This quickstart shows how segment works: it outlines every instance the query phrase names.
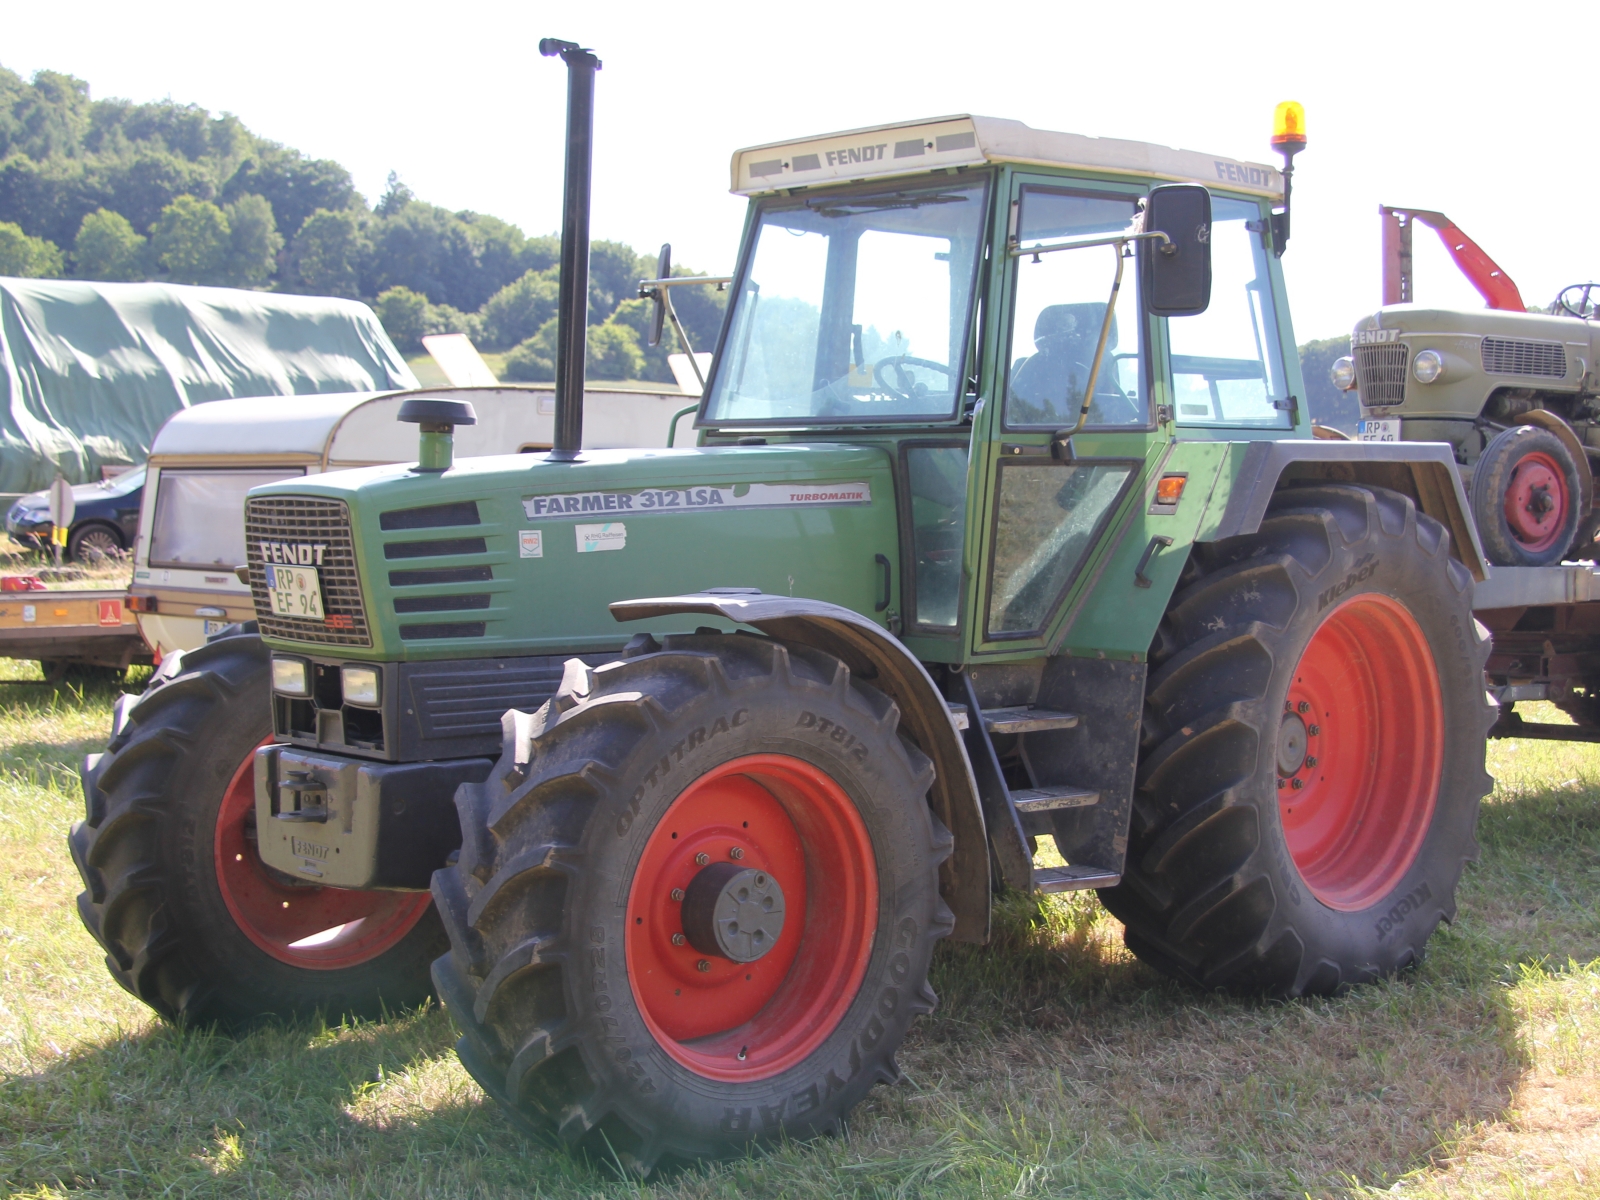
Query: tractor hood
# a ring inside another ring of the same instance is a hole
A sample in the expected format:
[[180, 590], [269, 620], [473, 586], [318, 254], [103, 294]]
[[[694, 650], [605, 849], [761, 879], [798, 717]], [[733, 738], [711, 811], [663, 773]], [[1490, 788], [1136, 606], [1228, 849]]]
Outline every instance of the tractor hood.
[[[251, 581], [263, 633], [270, 641], [352, 658], [428, 659], [615, 650], [640, 628], [619, 626], [606, 606], [642, 595], [740, 586], [834, 602], [886, 623], [894, 616], [892, 582], [880, 561], [896, 560], [895, 505], [888, 455], [877, 448], [835, 444], [589, 452], [576, 462], [554, 463], [541, 454], [465, 459], [443, 473], [385, 466], [291, 480], [251, 491], [246, 531]], [[310, 567], [322, 602], [274, 610], [273, 594], [285, 569]]]

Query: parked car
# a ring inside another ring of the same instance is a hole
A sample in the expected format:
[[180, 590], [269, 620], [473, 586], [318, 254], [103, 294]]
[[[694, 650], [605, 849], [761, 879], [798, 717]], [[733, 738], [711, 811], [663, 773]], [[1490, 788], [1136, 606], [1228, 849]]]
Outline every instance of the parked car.
[[[78, 562], [124, 556], [132, 546], [137, 532], [146, 468], [142, 465], [107, 480], [73, 487], [75, 514], [68, 534], [67, 557]], [[52, 528], [48, 490], [21, 496], [6, 513], [5, 530], [16, 542], [34, 549], [48, 550]]]

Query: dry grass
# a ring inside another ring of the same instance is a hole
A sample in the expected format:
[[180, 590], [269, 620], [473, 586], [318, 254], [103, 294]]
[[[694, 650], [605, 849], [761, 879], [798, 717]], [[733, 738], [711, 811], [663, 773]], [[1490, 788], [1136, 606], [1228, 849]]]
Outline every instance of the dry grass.
[[129, 556], [104, 556], [90, 563], [70, 564], [61, 578], [51, 578], [55, 573], [53, 558], [50, 554], [25, 547], [7, 537], [0, 537], [0, 575], [37, 575], [42, 571], [46, 573], [45, 584], [51, 590], [102, 589], [126, 589], [131, 582], [132, 562]]
[[0, 683], [0, 890], [0, 1176], [11, 1195], [36, 1196], [718, 1197], [1085, 1196], [1338, 1196], [1385, 1190], [1440, 1196], [1594, 1195], [1600, 1188], [1600, 1094], [1592, 1046], [1600, 1033], [1600, 779], [1590, 747], [1498, 742], [1490, 750], [1499, 784], [1480, 822], [1484, 861], [1466, 876], [1457, 925], [1441, 934], [1416, 973], [1336, 1000], [1273, 1005], [1204, 995], [1166, 983], [1125, 954], [1113, 922], [1090, 896], [1005, 906], [992, 948], [944, 947], [935, 963], [941, 1010], [918, 1025], [901, 1054], [905, 1083], [873, 1092], [844, 1136], [634, 1185], [519, 1140], [453, 1060], [450, 1020], [436, 1008], [354, 1027], [276, 1026], [237, 1041], [165, 1027], [110, 982], [72, 907], [78, 885], [62, 840], [81, 807], [72, 767], [103, 739], [112, 693]]

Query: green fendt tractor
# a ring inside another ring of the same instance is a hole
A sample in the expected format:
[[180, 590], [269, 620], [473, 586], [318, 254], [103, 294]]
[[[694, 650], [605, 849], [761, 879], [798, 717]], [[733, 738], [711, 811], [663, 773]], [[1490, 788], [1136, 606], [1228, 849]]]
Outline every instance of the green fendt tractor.
[[[1358, 390], [1362, 418], [1357, 436], [1368, 441], [1416, 440], [1449, 444], [1466, 479], [1477, 532], [1488, 561], [1499, 566], [1546, 566], [1570, 558], [1595, 560], [1600, 514], [1596, 512], [1593, 463], [1600, 453], [1600, 283], [1568, 286], [1543, 312], [1528, 312], [1515, 282], [1470, 238], [1440, 212], [1382, 206], [1384, 307], [1358, 321], [1352, 334], [1352, 356], [1334, 363], [1334, 386]], [[1418, 222], [1435, 229], [1458, 267], [1486, 300], [1485, 310], [1440, 309], [1414, 303], [1412, 237]]]
[[[556, 445], [552, 452], [452, 461], [452, 429], [474, 419], [460, 401], [413, 402], [399, 417], [420, 424], [416, 464], [322, 474], [254, 489], [247, 502], [248, 568], [260, 625], [167, 661], [147, 694], [120, 710], [110, 748], [85, 764], [88, 817], [70, 839], [86, 885], [80, 908], [118, 980], [168, 1018], [239, 1026], [270, 1014], [376, 1011], [438, 992], [462, 1030], [461, 1060], [510, 1115], [632, 1169], [835, 1128], [873, 1084], [896, 1079], [895, 1053], [913, 1019], [935, 1006], [927, 969], [937, 940], [986, 941], [994, 891], [1098, 889], [1138, 956], [1195, 985], [1286, 996], [1330, 993], [1411, 965], [1453, 902], [1484, 790], [1484, 641], [1469, 604], [1480, 561], [1448, 447], [1310, 440], [1278, 257], [1288, 226], [1279, 171], [1211, 156], [961, 115], [764, 146], [734, 155], [732, 188], [752, 203], [692, 449], [580, 452], [592, 53], [550, 42], [571, 72]], [[665, 313], [669, 283], [643, 281]], [[270, 712], [251, 698], [270, 677]]]

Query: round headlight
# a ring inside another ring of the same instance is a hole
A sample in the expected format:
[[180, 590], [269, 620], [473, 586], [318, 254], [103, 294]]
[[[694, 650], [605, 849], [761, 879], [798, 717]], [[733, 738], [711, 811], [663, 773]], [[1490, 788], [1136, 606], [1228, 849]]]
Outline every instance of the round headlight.
[[1356, 388], [1356, 375], [1352, 357], [1344, 356], [1335, 361], [1330, 370], [1330, 378], [1334, 386], [1342, 391], [1348, 391]]
[[1444, 368], [1443, 360], [1439, 353], [1433, 350], [1423, 350], [1415, 356], [1412, 366], [1412, 372], [1418, 383], [1429, 384], [1439, 378]]

